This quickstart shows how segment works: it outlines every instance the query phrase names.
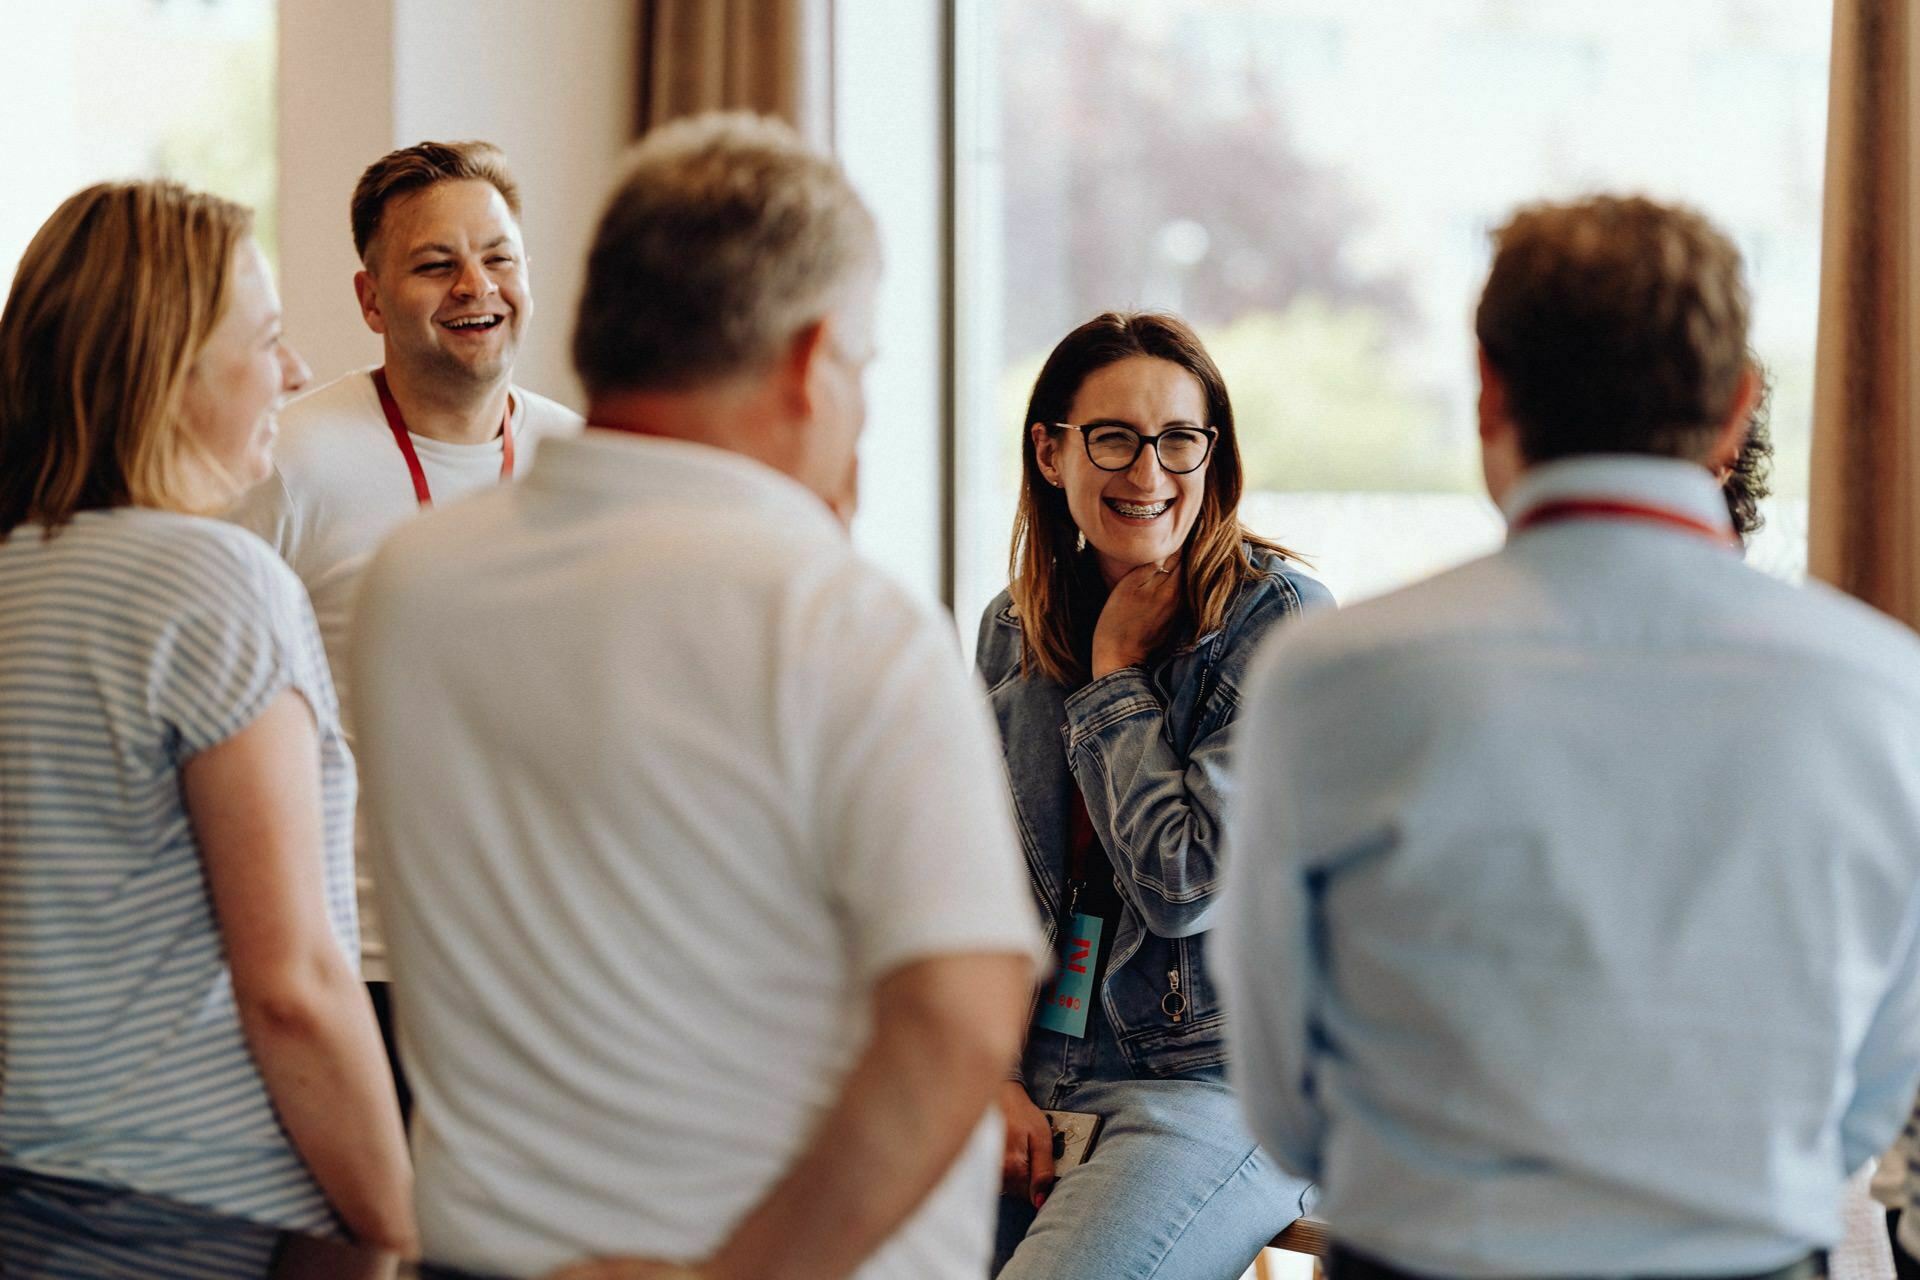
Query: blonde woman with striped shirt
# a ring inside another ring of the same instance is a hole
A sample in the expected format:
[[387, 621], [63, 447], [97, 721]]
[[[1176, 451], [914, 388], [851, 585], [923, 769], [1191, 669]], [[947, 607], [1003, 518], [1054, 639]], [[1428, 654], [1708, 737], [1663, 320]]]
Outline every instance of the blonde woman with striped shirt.
[[308, 375], [281, 337], [277, 297], [244, 208], [161, 181], [94, 186], [66, 200], [28, 246], [0, 317], [0, 1165], [138, 1189], [281, 1227], [333, 1232], [410, 1253], [415, 1242], [405, 1141], [372, 1013], [357, 977], [351, 853], [352, 767], [310, 607], [294, 575], [253, 535], [209, 518], [269, 468], [277, 407]]

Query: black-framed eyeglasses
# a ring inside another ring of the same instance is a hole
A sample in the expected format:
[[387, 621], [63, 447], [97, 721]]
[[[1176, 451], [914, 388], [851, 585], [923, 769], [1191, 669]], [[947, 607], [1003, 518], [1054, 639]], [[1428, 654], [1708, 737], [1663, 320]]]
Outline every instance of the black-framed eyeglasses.
[[1144, 435], [1133, 428], [1120, 423], [1093, 423], [1083, 424], [1053, 423], [1052, 427], [1080, 432], [1090, 462], [1099, 469], [1114, 472], [1124, 471], [1133, 466], [1143, 448], [1151, 445], [1163, 470], [1173, 474], [1185, 474], [1197, 470], [1206, 463], [1217, 435], [1216, 429], [1184, 426], [1171, 427], [1153, 436]]

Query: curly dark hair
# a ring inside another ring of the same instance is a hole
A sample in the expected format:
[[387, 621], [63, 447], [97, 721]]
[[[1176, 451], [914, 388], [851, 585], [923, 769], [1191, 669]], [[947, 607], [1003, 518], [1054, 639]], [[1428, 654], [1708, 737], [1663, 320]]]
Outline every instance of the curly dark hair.
[[1773, 444], [1769, 423], [1774, 380], [1764, 364], [1755, 358], [1752, 362], [1759, 384], [1759, 391], [1748, 419], [1747, 432], [1737, 457], [1720, 484], [1735, 531], [1744, 543], [1765, 524], [1759, 503], [1771, 494], [1770, 482], [1773, 462]]

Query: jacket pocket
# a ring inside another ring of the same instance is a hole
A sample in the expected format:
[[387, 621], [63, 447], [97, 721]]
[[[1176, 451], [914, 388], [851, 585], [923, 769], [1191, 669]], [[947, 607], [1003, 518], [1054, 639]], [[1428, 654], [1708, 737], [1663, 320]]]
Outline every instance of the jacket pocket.
[[1205, 935], [1201, 934], [1173, 940], [1173, 961], [1169, 971], [1178, 974], [1180, 986], [1185, 998], [1183, 1023], [1206, 1022], [1218, 1019], [1222, 1013], [1218, 992], [1207, 965]]

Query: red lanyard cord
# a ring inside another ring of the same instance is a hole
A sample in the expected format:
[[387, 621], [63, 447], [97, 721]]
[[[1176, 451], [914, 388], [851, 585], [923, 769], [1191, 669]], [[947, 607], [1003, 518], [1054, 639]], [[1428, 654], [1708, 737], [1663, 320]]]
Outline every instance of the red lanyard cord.
[[1546, 502], [1528, 509], [1513, 520], [1509, 529], [1516, 533], [1542, 525], [1584, 518], [1637, 521], [1669, 525], [1732, 547], [1738, 547], [1737, 538], [1724, 527], [1661, 507], [1616, 500], [1568, 499]]
[[[399, 406], [392, 394], [383, 367], [373, 371], [372, 377], [388, 426], [407, 465], [418, 505], [422, 508], [432, 507], [432, 498], [423, 467]], [[511, 404], [502, 421], [502, 459], [500, 478], [504, 480], [513, 477], [515, 448], [511, 422]]]

